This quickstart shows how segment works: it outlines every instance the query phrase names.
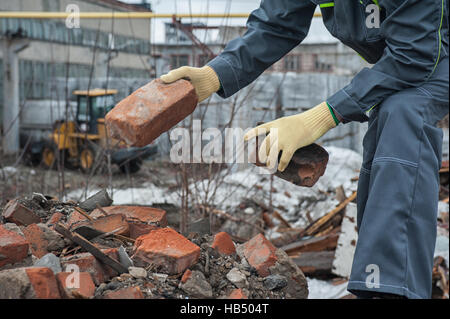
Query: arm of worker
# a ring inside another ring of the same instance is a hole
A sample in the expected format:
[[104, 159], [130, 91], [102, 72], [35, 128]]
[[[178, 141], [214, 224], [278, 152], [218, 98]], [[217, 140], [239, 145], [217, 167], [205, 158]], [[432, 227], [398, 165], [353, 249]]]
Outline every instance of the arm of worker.
[[224, 51], [205, 66], [201, 68], [183, 67], [172, 71], [160, 78], [165, 82], [169, 83], [184, 77], [189, 78], [196, 88], [200, 101], [208, 97], [215, 92], [225, 98], [232, 95], [252, 82], [265, 70], [299, 44], [307, 35], [316, 7], [310, 0], [263, 0], [259, 8], [251, 13], [247, 22], [248, 29], [244, 35], [229, 42]]
[[365, 68], [358, 73], [348, 85], [327, 99], [328, 104], [333, 108], [337, 115], [344, 122], [356, 121], [363, 122], [367, 120], [366, 112], [376, 106], [389, 96], [401, 90], [412, 87], [416, 87], [423, 83], [432, 75], [443, 52], [441, 31], [444, 14], [444, 0], [379, 0], [380, 8], [388, 13], [393, 12], [380, 25], [380, 31], [385, 38], [387, 45], [381, 58], [372, 68]]

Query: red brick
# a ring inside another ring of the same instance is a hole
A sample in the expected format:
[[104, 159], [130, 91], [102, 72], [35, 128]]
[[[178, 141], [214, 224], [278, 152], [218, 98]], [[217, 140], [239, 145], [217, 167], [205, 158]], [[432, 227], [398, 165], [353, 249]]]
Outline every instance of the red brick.
[[[132, 220], [137, 220], [143, 222], [143, 223], [154, 224], [161, 227], [166, 227], [167, 225], [166, 213], [164, 210], [157, 208], [141, 206], [110, 206], [101, 208], [108, 214], [120, 214], [124, 215], [127, 219]], [[100, 210], [96, 209], [89, 215], [96, 218], [103, 215]]]
[[57, 212], [53, 214], [46, 223], [46, 225], [50, 226], [54, 226], [55, 225], [63, 219], [64, 216], [65, 215], [59, 212]]
[[40, 258], [48, 253], [56, 250], [61, 249], [65, 246], [62, 236], [57, 233], [54, 230], [43, 224], [32, 224], [23, 229], [24, 236], [30, 244], [30, 247], [33, 255]]
[[270, 274], [269, 267], [273, 266], [276, 262], [277, 258], [275, 253], [276, 249], [271, 242], [266, 239], [262, 234], [258, 234], [244, 244], [244, 255], [250, 265], [255, 268], [260, 276], [265, 277]]
[[67, 272], [61, 272], [55, 275], [58, 282], [59, 287], [61, 296], [66, 299], [77, 298], [83, 298], [87, 299], [93, 297], [95, 292], [95, 285], [90, 274], [86, 272], [79, 272], [79, 287], [69, 288], [68, 289], [66, 279], [73, 273]]
[[[98, 261], [92, 254], [88, 253], [82, 253], [71, 256], [68, 256], [61, 259], [61, 264], [64, 270], [67, 265], [74, 264], [78, 266], [80, 272], [86, 272], [90, 273], [95, 284], [98, 285], [108, 280], [113, 277], [119, 275], [114, 270]], [[116, 248], [101, 250], [110, 257], [118, 261], [119, 260], [118, 251]]]
[[179, 80], [170, 84], [164, 84], [160, 79], [156, 79], [142, 87], [120, 102], [106, 115], [105, 120], [109, 133], [112, 137], [123, 140], [129, 145], [138, 146], [148, 145], [159, 136], [170, 129], [193, 112], [196, 107], [198, 100], [195, 90], [191, 83], [185, 80]]
[[38, 223], [42, 220], [35, 213], [21, 204], [16, 200], [12, 200], [7, 203], [4, 209], [3, 213], [3, 217], [4, 217], [6, 221], [14, 223], [18, 225], [22, 225], [26, 226], [34, 223]]
[[147, 234], [154, 230], [158, 229], [159, 227], [139, 222], [135, 222], [129, 221], [129, 229], [130, 229], [129, 233], [129, 237], [133, 239], [137, 239], [139, 237]]
[[143, 294], [138, 286], [130, 286], [132, 287], [122, 288], [118, 290], [110, 292], [108, 292], [102, 297], [105, 299], [144, 299], [144, 295]]
[[28, 256], [29, 246], [29, 242], [22, 236], [14, 232], [9, 230], [2, 225], [0, 225], [0, 267], [3, 267], [5, 265], [20, 262]]
[[211, 247], [214, 249], [216, 249], [219, 253], [223, 254], [228, 255], [234, 254], [236, 251], [235, 246], [229, 234], [225, 232], [220, 232], [215, 235], [214, 240]]
[[82, 221], [87, 221], [88, 219], [84, 216], [75, 210], [73, 210], [66, 222], [66, 224], [68, 227], [72, 227], [73, 225]]
[[129, 234], [129, 227], [128, 223], [125, 218], [122, 214], [116, 214], [114, 215], [102, 216], [92, 221], [89, 220], [77, 223], [72, 226], [72, 231], [81, 226], [89, 226], [101, 232], [107, 233], [111, 232], [120, 228], [121, 230], [114, 234], [128, 236]]
[[[298, 149], [294, 154], [289, 164], [283, 172], [277, 171], [274, 175], [299, 186], [312, 187], [324, 173], [328, 162], [329, 155], [327, 151], [317, 144], [312, 144], [305, 147]], [[265, 166], [265, 164], [260, 163], [257, 158], [255, 165], [260, 166]], [[257, 150], [256, 154], [258, 154]]]
[[234, 289], [230, 294], [227, 299], [248, 299], [248, 298], [245, 294], [242, 289], [238, 288], [240, 289]]
[[42, 267], [36, 267], [34, 268], [26, 268], [25, 270], [35, 294], [37, 299], [61, 299], [56, 279], [53, 272], [50, 268]]
[[184, 273], [181, 279], [181, 282], [184, 283], [189, 279], [192, 273], [193, 272], [189, 269], [187, 269]]
[[23, 229], [23, 232], [26, 238], [29, 242], [31, 246], [31, 248], [32, 254], [38, 258], [40, 258], [47, 254], [49, 252], [47, 251], [48, 241], [44, 238], [44, 234], [37, 224], [32, 224]]
[[[135, 239], [142, 235], [148, 234], [149, 232], [158, 228], [167, 226], [166, 212], [164, 210], [156, 208], [139, 206], [111, 206], [102, 208], [107, 214], [121, 214], [126, 216], [129, 226], [129, 237]], [[96, 218], [103, 215], [101, 211], [96, 208], [91, 214], [92, 218]]]
[[199, 247], [171, 228], [161, 228], [150, 232], [149, 234], [138, 237], [135, 242], [134, 251], [132, 258], [137, 265], [145, 266], [150, 263], [160, 266], [162, 271], [171, 274], [179, 274], [197, 262], [200, 255], [200, 247]]

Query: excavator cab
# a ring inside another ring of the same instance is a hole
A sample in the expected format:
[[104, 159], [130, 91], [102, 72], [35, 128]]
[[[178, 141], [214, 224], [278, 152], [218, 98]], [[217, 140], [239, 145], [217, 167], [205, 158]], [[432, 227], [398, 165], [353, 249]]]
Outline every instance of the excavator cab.
[[107, 113], [114, 107], [114, 95], [117, 94], [117, 90], [105, 90], [95, 89], [90, 91], [80, 90], [73, 91], [73, 94], [77, 96], [77, 104], [76, 119], [80, 132], [94, 134], [98, 134], [98, 119], [101, 123]]

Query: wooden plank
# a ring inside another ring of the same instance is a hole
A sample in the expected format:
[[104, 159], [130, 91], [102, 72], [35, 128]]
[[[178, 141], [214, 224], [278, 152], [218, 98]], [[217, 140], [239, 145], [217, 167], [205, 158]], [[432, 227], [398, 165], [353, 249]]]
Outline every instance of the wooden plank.
[[62, 235], [83, 248], [90, 253], [100, 261], [114, 270], [120, 274], [123, 273], [127, 273], [129, 270], [117, 261], [105, 254], [86, 239], [80, 235], [72, 232], [60, 223], [55, 225], [55, 230]]
[[88, 220], [92, 221], [95, 219], [93, 218], [83, 210], [81, 208], [74, 206], [76, 207], [73, 207], [76, 211], [88, 219]]
[[315, 222], [307, 227], [303, 235], [306, 236], [311, 236], [317, 233], [320, 229], [320, 227], [324, 225], [340, 212], [346, 207], [348, 203], [352, 202], [356, 197], [357, 193], [355, 191], [354, 193], [341, 203], [335, 208], [324, 216], [320, 218]]
[[334, 251], [323, 251], [321, 252], [306, 252], [300, 253], [299, 257], [292, 258], [295, 264], [302, 270], [305, 275], [320, 275], [331, 274], [333, 260], [334, 258]]
[[321, 251], [332, 250], [336, 249], [339, 236], [338, 234], [330, 234], [330, 235], [319, 237], [315, 237], [308, 239], [292, 243], [280, 248], [283, 250], [290, 256], [295, 255], [302, 252], [306, 252]]

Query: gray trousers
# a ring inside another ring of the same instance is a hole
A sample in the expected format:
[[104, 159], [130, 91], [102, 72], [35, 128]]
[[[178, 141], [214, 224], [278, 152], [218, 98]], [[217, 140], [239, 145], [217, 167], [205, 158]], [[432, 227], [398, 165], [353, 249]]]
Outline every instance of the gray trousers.
[[358, 296], [363, 297], [373, 292], [389, 293], [404, 296], [408, 298], [431, 298], [433, 258], [436, 240], [439, 181], [438, 171], [441, 165], [443, 131], [435, 126], [436, 122], [448, 113], [449, 73], [448, 58], [444, 58], [437, 66], [429, 80], [419, 87], [404, 90], [391, 96], [372, 110], [369, 119], [369, 127], [363, 142], [364, 152], [358, 187], [357, 203], [358, 209], [357, 223], [359, 236], [354, 257], [348, 290]]

